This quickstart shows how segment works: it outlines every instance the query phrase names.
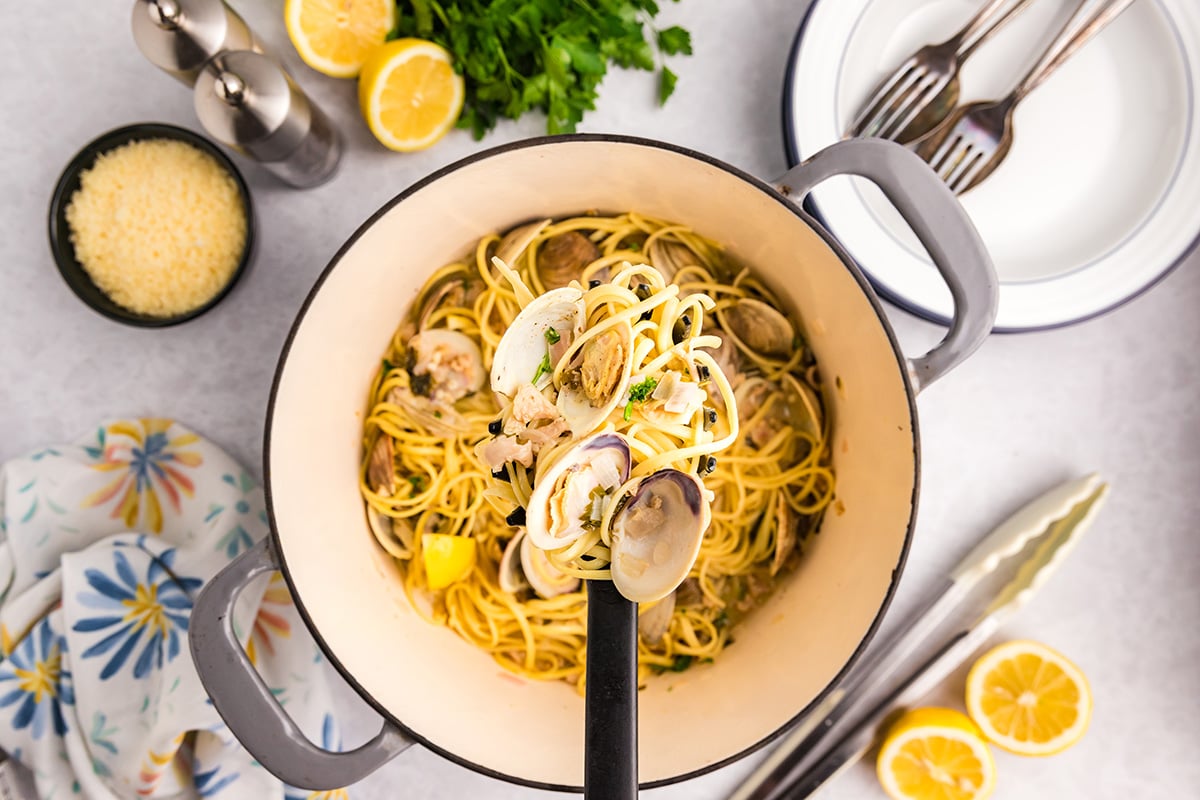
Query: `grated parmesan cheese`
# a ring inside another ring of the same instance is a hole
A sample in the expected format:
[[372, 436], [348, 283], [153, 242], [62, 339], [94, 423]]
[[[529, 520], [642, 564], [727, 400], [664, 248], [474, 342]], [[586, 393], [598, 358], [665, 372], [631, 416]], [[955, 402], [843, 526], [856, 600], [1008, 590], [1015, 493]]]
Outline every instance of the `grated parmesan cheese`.
[[160, 317], [177, 316], [207, 303], [226, 286], [239, 264], [247, 238], [245, 209], [234, 179], [215, 158], [191, 145], [177, 140], [153, 139], [132, 142], [100, 155], [92, 167], [80, 174], [80, 184], [65, 212], [76, 257], [93, 282], [114, 302], [134, 312]]

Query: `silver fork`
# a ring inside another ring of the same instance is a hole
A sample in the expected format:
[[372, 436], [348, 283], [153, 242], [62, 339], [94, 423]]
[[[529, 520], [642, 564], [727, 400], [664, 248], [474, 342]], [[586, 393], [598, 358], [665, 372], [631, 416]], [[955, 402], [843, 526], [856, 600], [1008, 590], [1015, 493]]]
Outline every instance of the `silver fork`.
[[1134, 0], [1083, 0], [1043, 55], [1017, 84], [1010, 94], [1000, 100], [971, 103], [956, 110], [915, 146], [916, 151], [939, 175], [956, 194], [964, 193], [988, 177], [1007, 156], [1013, 141], [1013, 113], [1016, 106], [1042, 83], [1073, 54], [1130, 6]]
[[940, 123], [957, 103], [959, 92], [958, 72], [964, 62], [986, 39], [1027, 5], [1030, 0], [990, 0], [959, 32], [940, 44], [927, 45], [919, 50], [877, 86], [846, 133], [847, 137], [878, 137], [905, 143], [911, 142]]

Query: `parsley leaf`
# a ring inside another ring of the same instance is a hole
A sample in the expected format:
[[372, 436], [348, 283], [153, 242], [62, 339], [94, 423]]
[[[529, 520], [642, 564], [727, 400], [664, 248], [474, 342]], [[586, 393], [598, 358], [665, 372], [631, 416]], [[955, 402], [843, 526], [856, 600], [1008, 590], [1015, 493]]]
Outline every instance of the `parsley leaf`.
[[648, 377], [630, 388], [630, 398], [631, 402], [644, 402], [656, 388], [658, 383], [654, 377]]
[[549, 356], [547, 353], [539, 364], [537, 370], [534, 375], [531, 382], [536, 385], [538, 381], [544, 374], [549, 373], [552, 369]]
[[677, 76], [668, 68], [664, 66], [661, 71], [660, 75], [659, 94], [659, 104], [663, 105], [674, 91], [677, 80]]
[[554, 327], [550, 326], [546, 330], [544, 335], [547, 342], [551, 345], [559, 343], [561, 339], [561, 336]]
[[658, 48], [666, 55], [692, 55], [692, 49], [690, 33], [681, 27], [673, 26], [657, 32]]
[[688, 669], [693, 663], [694, 657], [690, 655], [676, 655], [672, 664], [668, 669], [675, 672], [682, 672]]
[[629, 400], [625, 406], [623, 416], [624, 421], [630, 421], [632, 417], [633, 404], [645, 402], [656, 388], [658, 383], [654, 377], [647, 377], [646, 379], [632, 386], [629, 391]]
[[659, 11], [659, 0], [398, 0], [398, 23], [388, 38], [414, 37], [431, 40], [450, 51], [455, 69], [465, 80], [465, 98], [458, 124], [479, 139], [502, 118], [516, 119], [531, 110], [545, 113], [548, 133], [572, 133], [587, 111], [594, 109], [600, 85], [610, 65], [650, 71], [659, 69], [659, 99], [664, 101], [674, 89], [677, 76], [661, 63], [663, 57], [692, 54], [690, 34], [678, 25], [656, 30], [653, 22]]

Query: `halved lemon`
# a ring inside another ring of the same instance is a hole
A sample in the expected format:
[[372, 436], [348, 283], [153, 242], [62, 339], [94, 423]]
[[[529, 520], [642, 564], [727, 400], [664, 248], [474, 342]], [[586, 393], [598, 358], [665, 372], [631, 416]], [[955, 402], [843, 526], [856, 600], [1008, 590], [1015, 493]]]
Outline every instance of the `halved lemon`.
[[882, 786], [892, 800], [983, 800], [991, 795], [995, 786], [995, 765], [992, 755], [974, 723], [961, 712], [943, 708], [922, 708], [906, 712], [888, 731], [877, 760], [877, 773]]
[[474, 538], [445, 534], [422, 534], [422, 553], [427, 582], [430, 589], [440, 590], [466, 577], [476, 564], [476, 542]]
[[451, 55], [437, 44], [424, 40], [408, 38], [390, 42], [375, 51], [364, 66], [359, 81], [359, 98], [361, 110], [372, 132], [380, 142], [392, 150], [409, 151], [424, 149], [442, 138], [457, 121], [464, 100], [464, 80], [453, 68]]
[[1062, 655], [1042, 644], [1031, 641], [1014, 641], [1000, 645], [982, 656], [973, 666], [967, 678], [966, 703], [968, 712], [988, 740], [1013, 753], [1042, 756], [1057, 753], [1076, 743], [1083, 735], [1089, 723], [1092, 707], [1092, 698], [1087, 681], [1081, 670]]
[[290, 39], [304, 62], [317, 71], [333, 77], [352, 78], [359, 74], [366, 60], [375, 49], [382, 45], [395, 25], [396, 0], [285, 0], [285, 24]]

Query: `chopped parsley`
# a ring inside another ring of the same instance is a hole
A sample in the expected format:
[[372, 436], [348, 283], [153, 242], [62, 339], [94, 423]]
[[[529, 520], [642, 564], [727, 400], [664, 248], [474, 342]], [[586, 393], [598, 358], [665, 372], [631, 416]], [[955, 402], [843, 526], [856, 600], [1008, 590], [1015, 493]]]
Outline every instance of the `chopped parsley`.
[[424, 491], [426, 484], [424, 475], [411, 475], [407, 477], [407, 479], [411, 486], [414, 493], [418, 493]]
[[544, 335], [547, 342], [551, 345], [559, 343], [561, 339], [561, 336], [553, 326], [549, 326], [546, 330]]
[[535, 385], [543, 375], [549, 373], [552, 369], [549, 356], [548, 354], [543, 357], [542, 362], [540, 362], [531, 382]]
[[676, 655], [672, 664], [668, 669], [674, 672], [680, 672], [684, 671], [690, 667], [694, 661], [694, 657], [690, 655]]
[[599, 530], [603, 512], [604, 499], [609, 496], [610, 492], [602, 486], [595, 486], [588, 495], [591, 502], [584, 510], [579, 519], [581, 526], [588, 531]]
[[645, 402], [656, 388], [658, 384], [657, 380], [653, 377], [647, 377], [647, 378], [631, 387], [629, 391], [629, 400], [625, 406], [623, 417], [624, 421], [630, 421], [632, 417], [633, 404], [637, 403], [641, 403]]

